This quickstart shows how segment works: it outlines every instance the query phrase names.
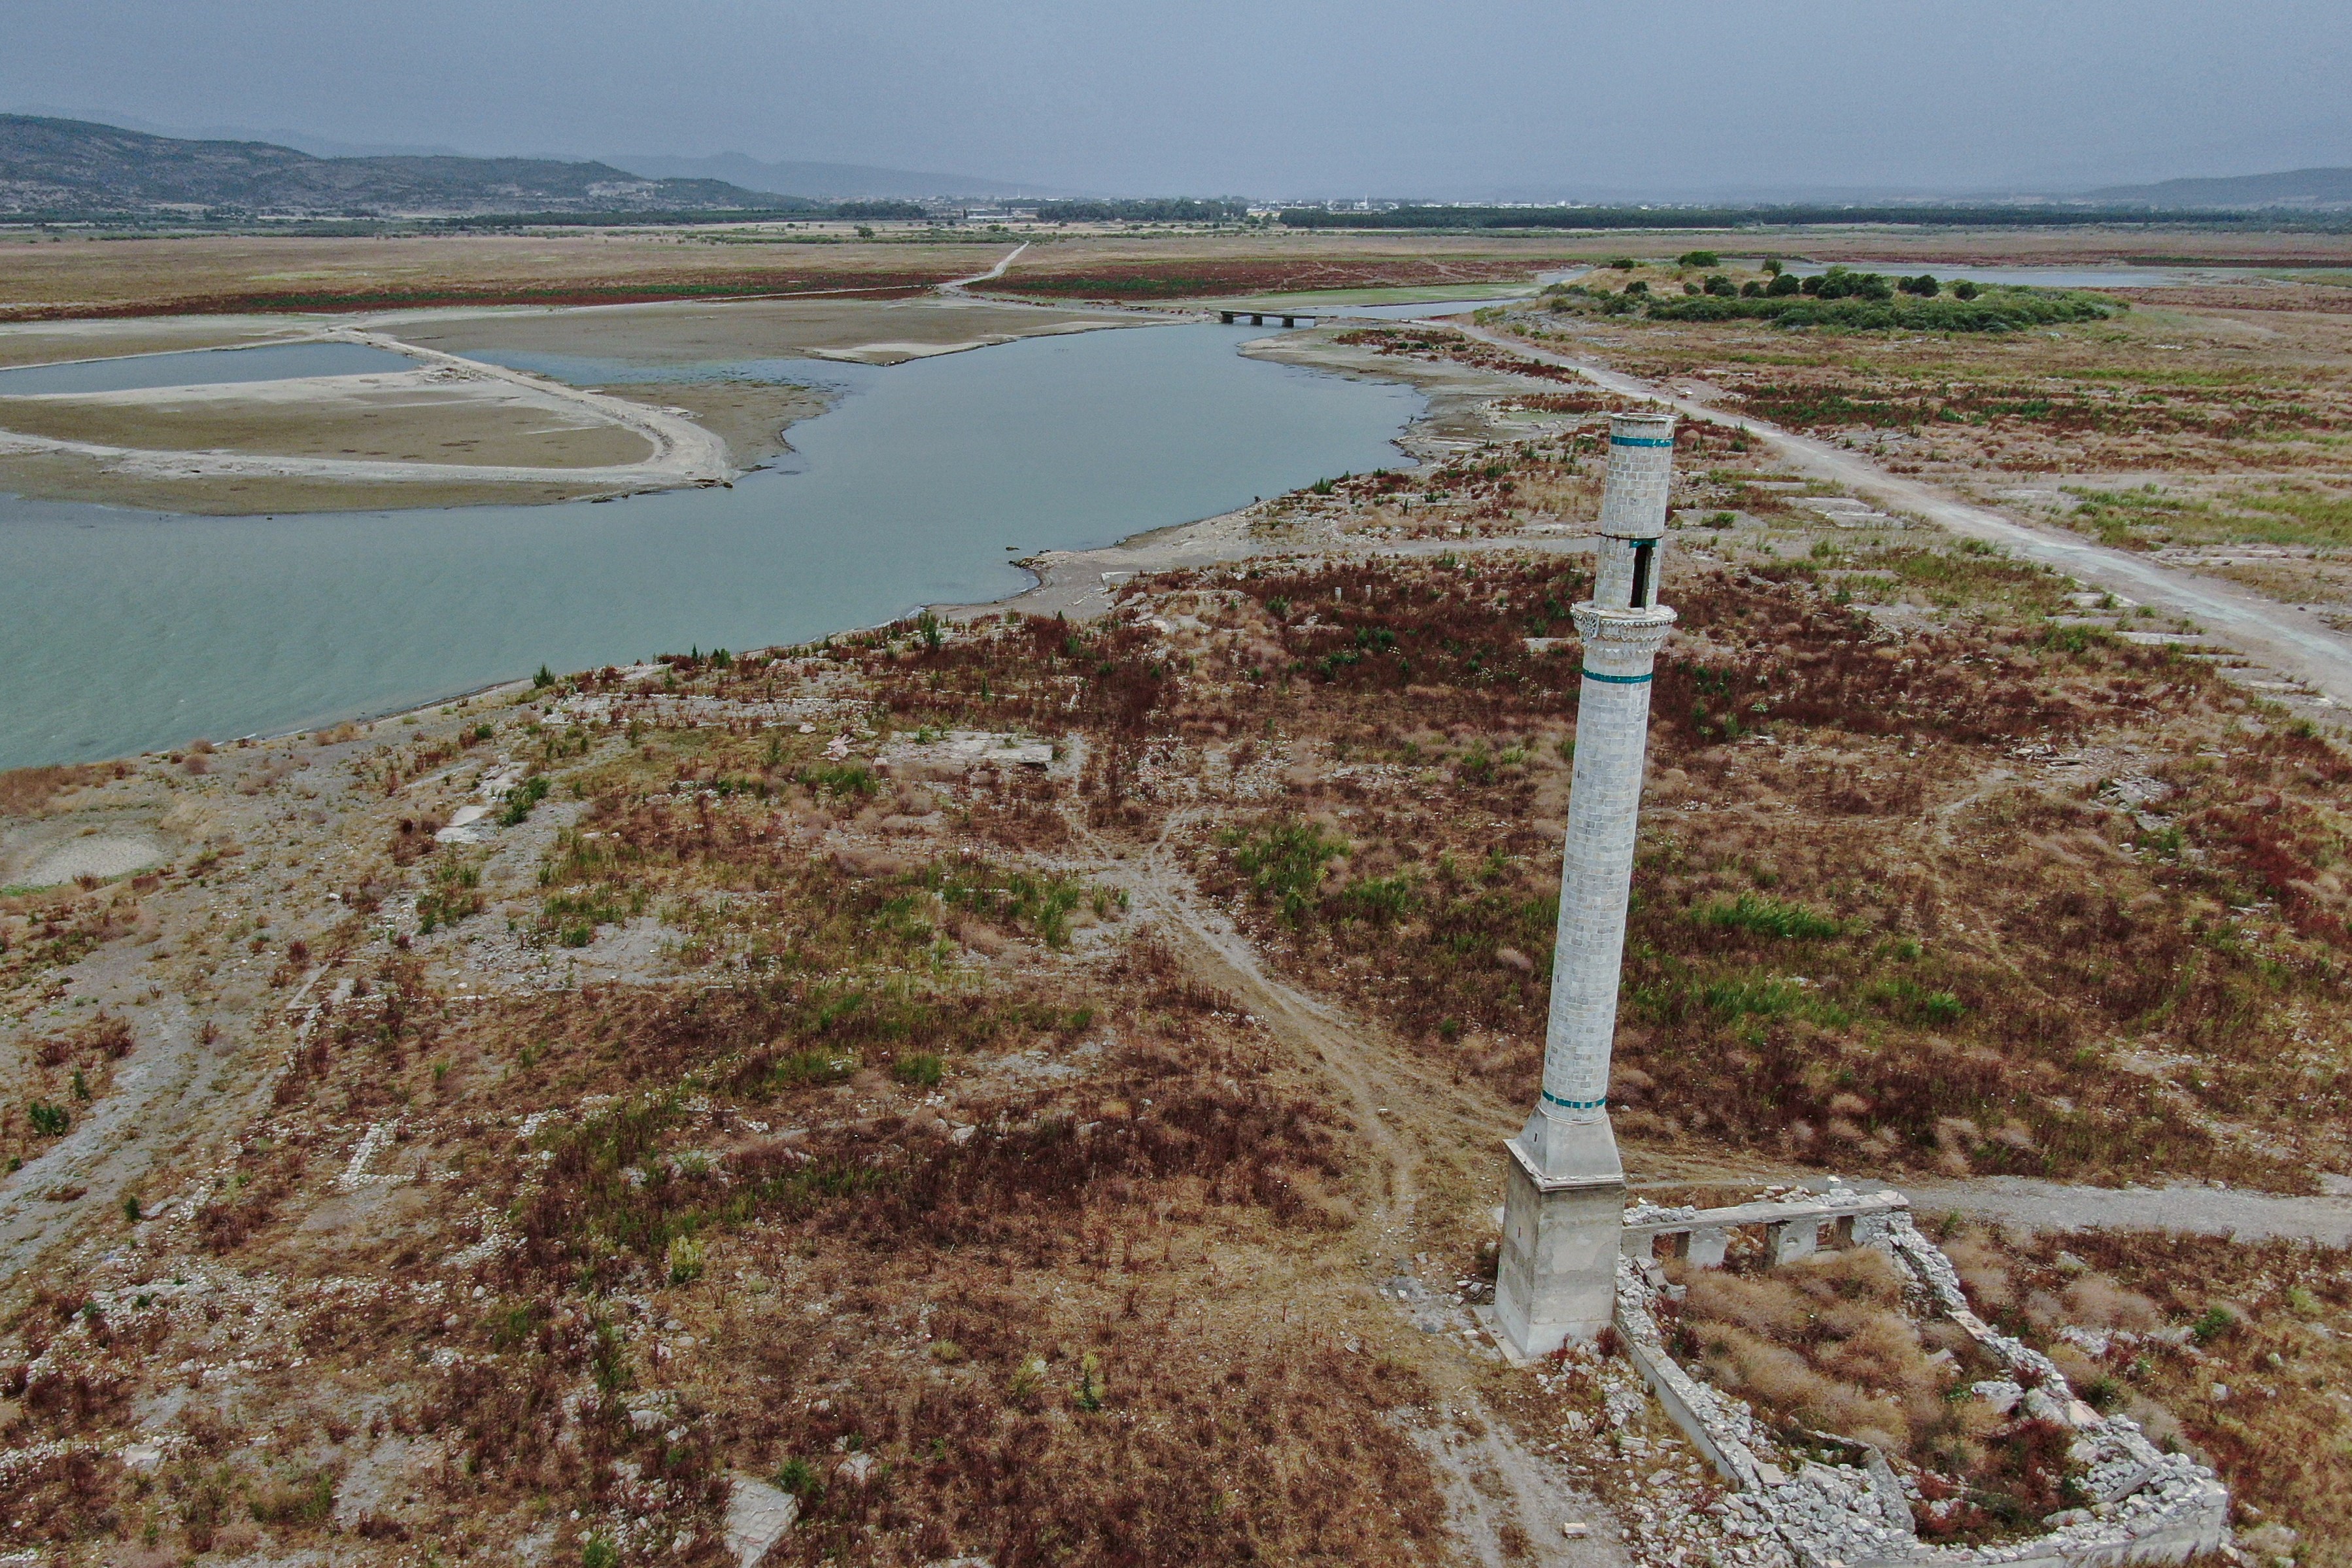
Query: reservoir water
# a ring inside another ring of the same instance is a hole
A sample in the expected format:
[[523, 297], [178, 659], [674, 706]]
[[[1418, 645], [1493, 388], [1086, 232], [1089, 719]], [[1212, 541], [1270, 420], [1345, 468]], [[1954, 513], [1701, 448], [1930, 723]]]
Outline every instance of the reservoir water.
[[[979, 601], [1018, 591], [1029, 579], [1008, 561], [1034, 550], [1090, 546], [1232, 509], [1327, 477], [1400, 463], [1393, 439], [1423, 406], [1417, 393], [1244, 359], [1235, 348], [1265, 330], [1185, 324], [1045, 337], [884, 369], [800, 360], [735, 368], [727, 374], [786, 376], [838, 389], [838, 405], [789, 432], [795, 457], [734, 485], [591, 503], [275, 517], [201, 518], [0, 497], [0, 767], [95, 758], [382, 712], [549, 667], [572, 670], [675, 650], [788, 643], [888, 619], [924, 603]], [[575, 363], [573, 374], [609, 376], [616, 367]]]
[[321, 376], [391, 373], [416, 369], [418, 363], [402, 355], [358, 343], [303, 342], [214, 350], [175, 352], [0, 370], [0, 395], [98, 393], [196, 384], [219, 384]]

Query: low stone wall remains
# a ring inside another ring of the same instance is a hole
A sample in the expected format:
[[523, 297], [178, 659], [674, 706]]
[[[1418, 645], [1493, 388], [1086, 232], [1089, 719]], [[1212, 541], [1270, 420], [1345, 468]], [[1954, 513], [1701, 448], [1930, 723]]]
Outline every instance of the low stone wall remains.
[[2183, 1455], [2161, 1453], [2126, 1416], [2102, 1415], [2079, 1399], [2049, 1358], [1984, 1323], [1969, 1308], [1952, 1263], [1890, 1196], [1834, 1188], [1828, 1197], [1792, 1197], [1780, 1217], [1750, 1215], [1767, 1205], [1709, 1212], [1637, 1204], [1624, 1215], [1629, 1235], [1646, 1247], [1652, 1238], [1684, 1229], [1718, 1228], [1735, 1212], [1739, 1223], [1845, 1225], [1856, 1242], [1885, 1251], [1912, 1289], [1916, 1309], [1951, 1320], [2010, 1371], [2009, 1378], [1977, 1384], [1976, 1395], [2076, 1431], [2074, 1457], [2085, 1467], [2092, 1504], [2051, 1516], [2042, 1536], [1981, 1547], [1931, 1546], [1916, 1539], [1913, 1520], [1914, 1491], [1868, 1444], [1844, 1442], [1853, 1462], [1827, 1465], [1809, 1458], [1790, 1469], [1765, 1456], [1780, 1452], [1748, 1405], [1692, 1375], [1667, 1352], [1653, 1310], [1662, 1289], [1655, 1265], [1635, 1255], [1620, 1259], [1615, 1323], [1626, 1353], [1667, 1413], [1734, 1490], [1723, 1504], [1734, 1562], [1743, 1568], [1874, 1568], [1927, 1563], [1939, 1568], [2119, 1568], [2125, 1564], [2180, 1563], [2229, 1544], [2229, 1494], [2212, 1472]]

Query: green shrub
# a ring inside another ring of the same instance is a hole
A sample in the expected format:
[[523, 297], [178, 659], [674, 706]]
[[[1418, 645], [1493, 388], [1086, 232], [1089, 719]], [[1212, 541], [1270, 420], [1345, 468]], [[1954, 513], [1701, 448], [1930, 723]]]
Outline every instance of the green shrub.
[[822, 1477], [816, 1466], [807, 1460], [796, 1458], [784, 1462], [774, 1475], [774, 1483], [778, 1489], [799, 1498], [805, 1503], [814, 1500], [824, 1489]]
[[826, 1051], [811, 1049], [795, 1052], [779, 1058], [769, 1072], [769, 1080], [775, 1085], [792, 1087], [831, 1085], [846, 1079], [858, 1065], [854, 1058], [839, 1058]]
[[[1061, 948], [1067, 943], [1073, 918], [1082, 904], [1089, 901], [1089, 889], [1076, 878], [1059, 874], [1037, 874], [983, 860], [961, 858], [935, 863], [914, 879], [934, 890], [943, 903], [1027, 928], [1049, 947]], [[1105, 914], [1118, 895], [1094, 889], [1093, 903]]]
[[1719, 255], [1715, 250], [1695, 249], [1685, 253], [1677, 258], [1677, 265], [1684, 268], [1715, 268], [1720, 264]]
[[2116, 640], [2105, 627], [2084, 625], [2053, 625], [2044, 628], [2039, 646], [2045, 651], [2074, 657], [2078, 657], [2093, 649], [2112, 646]]
[[912, 1087], [936, 1087], [943, 1079], [945, 1063], [940, 1056], [931, 1053], [913, 1053], [898, 1058], [892, 1065], [891, 1075], [898, 1082]]
[[504, 792], [505, 808], [499, 818], [501, 826], [512, 827], [520, 825], [529, 818], [534, 807], [546, 797], [551, 788], [551, 781], [543, 774], [534, 776]]
[[797, 775], [797, 781], [815, 793], [843, 795], [869, 796], [877, 793], [879, 786], [877, 777], [868, 767], [861, 764], [829, 763], [803, 768]]
[[[1706, 296], [1653, 302], [1648, 312], [1653, 319], [1705, 321], [1763, 319], [1782, 326], [1827, 326], [1848, 330], [1903, 330], [1945, 331], [2006, 331], [2034, 326], [2108, 319], [2126, 308], [2122, 303], [2091, 293], [2003, 287], [1979, 295], [1954, 289], [1954, 298], [1923, 298], [1912, 293], [1895, 294], [1884, 279], [1869, 274], [1833, 273], [1791, 285], [1786, 273], [1759, 298]], [[1875, 278], [1876, 288], [1858, 280]]]
[[1900, 1021], [1919, 1024], [1947, 1025], [1958, 1021], [1968, 1011], [1964, 1004], [1950, 991], [1931, 991], [1907, 976], [1896, 976], [1873, 982], [1863, 990], [1863, 999], [1878, 1006]]
[[1797, 988], [1785, 981], [1724, 979], [1706, 983], [1700, 995], [1706, 1007], [1727, 1020], [1746, 1016], [1777, 1016], [1792, 1011], [1801, 998]]
[[428, 887], [417, 898], [420, 934], [428, 934], [442, 925], [451, 925], [481, 910], [487, 900], [479, 889], [479, 866], [449, 858], [435, 866]]
[[71, 1116], [64, 1107], [34, 1100], [27, 1106], [27, 1115], [37, 1133], [46, 1136], [60, 1136], [68, 1131], [71, 1125]]
[[1275, 899], [1281, 906], [1285, 919], [1297, 924], [1312, 910], [1312, 900], [1329, 861], [1347, 854], [1350, 847], [1346, 840], [1325, 833], [1319, 826], [1297, 818], [1280, 818], [1263, 825], [1252, 834], [1228, 829], [1221, 837], [1234, 850], [1234, 866], [1258, 896]]
[[1359, 878], [1340, 892], [1341, 907], [1349, 913], [1366, 920], [1377, 926], [1386, 927], [1405, 917], [1414, 901], [1415, 892], [1412, 881], [1402, 876], [1384, 878]]
[[1694, 917], [1701, 925], [1734, 930], [1786, 940], [1816, 940], [1839, 936], [1844, 929], [1840, 921], [1799, 905], [1743, 893], [1732, 900], [1714, 902], [1695, 911]]

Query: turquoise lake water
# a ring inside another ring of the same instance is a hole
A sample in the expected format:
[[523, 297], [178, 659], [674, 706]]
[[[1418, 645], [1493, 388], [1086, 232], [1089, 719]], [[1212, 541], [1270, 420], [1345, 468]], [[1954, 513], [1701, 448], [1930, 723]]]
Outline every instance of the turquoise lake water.
[[[242, 734], [283, 731], [415, 704], [550, 666], [565, 671], [689, 647], [754, 647], [882, 622], [927, 603], [975, 602], [1018, 591], [1030, 579], [1007, 561], [1015, 552], [1089, 546], [1219, 512], [1330, 476], [1402, 463], [1392, 440], [1423, 406], [1417, 393], [1244, 359], [1234, 350], [1265, 330], [1184, 324], [1041, 338], [884, 369], [795, 359], [699, 370], [831, 386], [840, 402], [790, 431], [793, 457], [724, 489], [665, 492], [604, 503], [242, 518], [184, 516], [0, 497], [0, 767], [98, 758]], [[681, 372], [500, 355], [506, 363], [587, 380], [676, 379]]]

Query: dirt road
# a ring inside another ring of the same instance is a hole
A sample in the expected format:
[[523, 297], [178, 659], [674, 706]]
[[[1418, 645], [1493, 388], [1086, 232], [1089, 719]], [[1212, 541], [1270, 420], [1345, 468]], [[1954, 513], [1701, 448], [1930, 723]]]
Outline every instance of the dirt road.
[[2210, 632], [2282, 674], [2306, 681], [2336, 704], [2352, 708], [2352, 645], [2313, 616], [2286, 605], [2058, 531], [2028, 525], [1992, 510], [1961, 501], [1917, 480], [1887, 474], [1859, 456], [1755, 419], [1719, 411], [1705, 402], [1577, 358], [1542, 350], [1501, 333], [1465, 325], [1467, 335], [1521, 357], [1571, 369], [1610, 391], [1664, 403], [1689, 416], [1744, 431], [1777, 450], [1794, 472], [1834, 483], [1883, 507], [1916, 515], [1958, 533], [2000, 544], [2021, 558], [2039, 562], [2085, 584], [2196, 621]]
[[949, 280], [937, 286], [938, 292], [952, 296], [963, 295], [971, 286], [988, 282], [1002, 278], [1016, 259], [1030, 247], [1029, 242], [1023, 242], [1002, 258], [990, 268], [979, 274]]
[[[1380, 1173], [1381, 1195], [1355, 1229], [1363, 1254], [1359, 1289], [1378, 1278], [1414, 1275], [1416, 1251], [1432, 1244], [1422, 1234], [1428, 1150], [1477, 1136], [1486, 1109], [1390, 1045], [1379, 1032], [1268, 973], [1247, 936], [1198, 897], [1173, 854], [1170, 840], [1193, 816], [1181, 811], [1171, 817], [1159, 840], [1140, 858], [1106, 858], [1093, 872], [1127, 889], [1137, 912], [1152, 921], [1195, 981], [1237, 997], [1265, 1027], [1325, 1074], [1334, 1100]], [[1418, 1363], [1454, 1422], [1418, 1432], [1416, 1441], [1439, 1469], [1454, 1536], [1471, 1557], [1486, 1568], [1530, 1563], [1555, 1568], [1622, 1568], [1622, 1527], [1558, 1465], [1536, 1454], [1481, 1398], [1469, 1356], [1447, 1341], [1433, 1338]], [[1590, 1536], [1571, 1539], [1560, 1527], [1576, 1521], [1593, 1527]]]

